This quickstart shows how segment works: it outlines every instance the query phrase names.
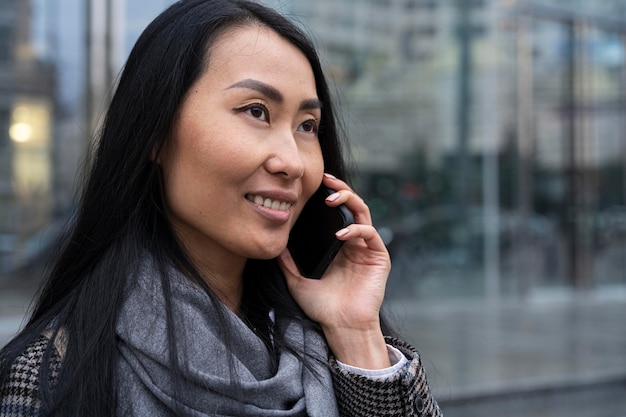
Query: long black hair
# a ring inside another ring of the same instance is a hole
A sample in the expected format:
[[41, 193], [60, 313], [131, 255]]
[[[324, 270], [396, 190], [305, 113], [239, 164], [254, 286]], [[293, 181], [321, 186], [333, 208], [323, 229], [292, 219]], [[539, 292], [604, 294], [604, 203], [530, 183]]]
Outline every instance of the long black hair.
[[[346, 175], [331, 96], [315, 49], [305, 34], [295, 25], [274, 11], [256, 3], [242, 0], [181, 0], [169, 7], [145, 29], [130, 54], [109, 107], [102, 127], [94, 142], [76, 214], [60, 247], [58, 256], [44, 281], [31, 316], [25, 327], [0, 353], [0, 385], [7, 380], [10, 366], [25, 348], [45, 332], [53, 338], [63, 334], [65, 351], [57, 384], [51, 387], [47, 381], [51, 371], [47, 365], [40, 369], [40, 397], [50, 414], [68, 416], [114, 416], [116, 405], [113, 376], [116, 351], [115, 321], [124, 293], [125, 280], [142, 256], [148, 253], [156, 259], [175, 265], [205, 289], [215, 303], [217, 299], [203, 282], [175, 235], [164, 211], [159, 168], [152, 161], [167, 140], [178, 110], [189, 88], [207, 68], [211, 46], [217, 37], [230, 27], [256, 24], [267, 26], [299, 48], [309, 61], [314, 74], [318, 97], [323, 103], [319, 138], [326, 171], [342, 178]], [[269, 306], [279, 313], [294, 308], [274, 261], [250, 261], [244, 275], [265, 275], [266, 282], [244, 278], [243, 314], [249, 322], [264, 322]], [[293, 350], [278, 334], [272, 336], [272, 345]], [[52, 357], [52, 343], [48, 343], [44, 363]], [[268, 338], [266, 332], [260, 329], [260, 337]]]

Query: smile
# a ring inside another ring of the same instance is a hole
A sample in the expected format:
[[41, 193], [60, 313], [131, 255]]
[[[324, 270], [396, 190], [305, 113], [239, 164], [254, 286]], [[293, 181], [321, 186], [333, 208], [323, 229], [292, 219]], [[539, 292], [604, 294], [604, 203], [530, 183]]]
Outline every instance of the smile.
[[265, 198], [261, 196], [248, 194], [245, 198], [252, 202], [258, 205], [263, 207], [281, 211], [285, 211], [291, 208], [292, 204], [284, 201], [273, 200], [269, 198]]

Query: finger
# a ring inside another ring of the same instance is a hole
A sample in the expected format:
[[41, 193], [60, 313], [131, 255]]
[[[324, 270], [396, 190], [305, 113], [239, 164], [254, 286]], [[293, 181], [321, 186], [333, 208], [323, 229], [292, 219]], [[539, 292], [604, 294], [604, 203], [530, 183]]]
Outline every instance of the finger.
[[340, 179], [339, 179], [333, 175], [328, 173], [324, 173], [323, 176], [323, 182], [331, 188], [335, 190], [340, 190], [342, 189], [351, 190], [351, 187], [344, 181]]
[[337, 192], [327, 197], [326, 201], [328, 205], [335, 207], [343, 204], [350, 210], [354, 217], [355, 223], [364, 224], [372, 224], [371, 214], [369, 208], [363, 199], [357, 194], [343, 181], [325, 174], [324, 180], [324, 184]]
[[336, 232], [336, 236], [339, 240], [346, 241], [352, 239], [359, 238], [363, 239], [368, 248], [375, 251], [386, 252], [387, 249], [382, 239], [375, 228], [371, 225], [359, 224], [353, 224]]

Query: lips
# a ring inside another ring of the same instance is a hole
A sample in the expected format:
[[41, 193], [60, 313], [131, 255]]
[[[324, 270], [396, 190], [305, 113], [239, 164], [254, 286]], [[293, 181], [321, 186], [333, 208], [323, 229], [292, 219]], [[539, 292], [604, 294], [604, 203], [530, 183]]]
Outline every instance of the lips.
[[275, 200], [268, 197], [264, 197], [259, 195], [247, 194], [246, 199], [258, 205], [263, 207], [281, 211], [287, 211], [292, 207], [292, 203], [284, 201]]

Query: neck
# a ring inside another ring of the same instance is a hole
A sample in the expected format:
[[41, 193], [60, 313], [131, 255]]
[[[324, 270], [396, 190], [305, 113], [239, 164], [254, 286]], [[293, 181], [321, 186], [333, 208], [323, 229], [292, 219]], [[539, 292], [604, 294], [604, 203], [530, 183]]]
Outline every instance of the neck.
[[240, 308], [243, 291], [243, 272], [246, 260], [244, 259], [229, 261], [222, 260], [218, 264], [209, 259], [199, 259], [194, 256], [193, 261], [201, 276], [205, 282], [223, 303], [233, 312], [238, 313]]
[[181, 242], [187, 251], [193, 264], [206, 284], [228, 308], [237, 314], [240, 308], [243, 291], [243, 272], [246, 264], [247, 258], [226, 250], [222, 247], [196, 233], [190, 232], [187, 228], [174, 224], [174, 227]]

